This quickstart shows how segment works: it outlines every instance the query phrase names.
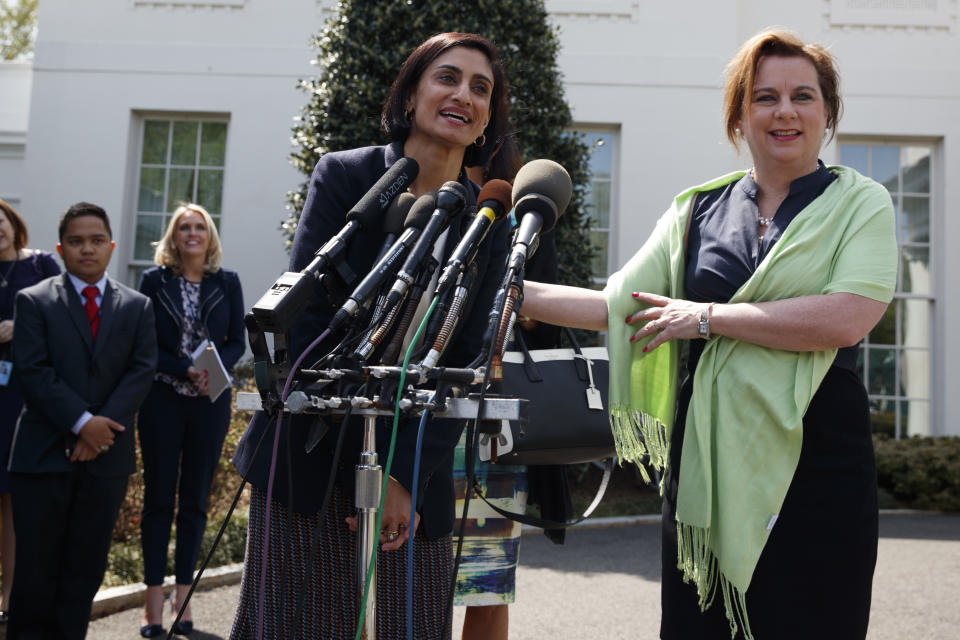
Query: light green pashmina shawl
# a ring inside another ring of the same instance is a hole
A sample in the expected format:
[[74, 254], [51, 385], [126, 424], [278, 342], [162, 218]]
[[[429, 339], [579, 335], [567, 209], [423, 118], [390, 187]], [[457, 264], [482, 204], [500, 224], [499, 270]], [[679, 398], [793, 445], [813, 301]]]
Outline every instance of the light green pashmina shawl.
[[[746, 637], [752, 639], [743, 598], [797, 467], [802, 441], [802, 417], [836, 355], [836, 350], [796, 352], [767, 348], [721, 336], [709, 339], [697, 366], [684, 435], [677, 501], [678, 567], [697, 586], [702, 610], [709, 607], [719, 584], [732, 633], [742, 624]], [[758, 302], [845, 291], [889, 303], [896, 281], [897, 255], [894, 213], [889, 193], [880, 185], [848, 168], [835, 166], [828, 169], [838, 177], [822, 194], [796, 216], [747, 282], [735, 294], [729, 303]], [[646, 354], [641, 351], [649, 339], [630, 344], [629, 336], [637, 330], [621, 320], [644, 307], [631, 297], [632, 291], [644, 291], [676, 298], [684, 298], [685, 236], [695, 195], [739, 180], [745, 172], [735, 172], [680, 193], [639, 252], [609, 280], [604, 292], [609, 313], [610, 400], [612, 425], [619, 458], [636, 462], [647, 453], [653, 466], [662, 470], [667, 465], [670, 436], [675, 418], [679, 345], [673, 340]]]

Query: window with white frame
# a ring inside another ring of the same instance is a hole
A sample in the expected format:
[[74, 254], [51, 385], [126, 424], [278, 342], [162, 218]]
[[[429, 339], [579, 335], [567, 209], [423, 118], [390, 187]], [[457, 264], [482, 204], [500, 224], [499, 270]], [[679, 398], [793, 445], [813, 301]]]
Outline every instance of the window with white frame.
[[140, 150], [138, 164], [135, 210], [135, 234], [129, 272], [130, 282], [135, 287], [142, 272], [153, 265], [154, 243], [161, 238], [173, 212], [181, 203], [191, 202], [199, 204], [208, 210], [219, 230], [222, 202], [227, 125], [227, 120], [147, 116], [141, 122]]
[[933, 174], [931, 167], [934, 145], [925, 143], [907, 143], [842, 140], [839, 145], [840, 163], [853, 168], [883, 184], [890, 193], [895, 207], [899, 255], [898, 281], [895, 296], [882, 319], [861, 345], [858, 367], [869, 393], [874, 431], [888, 434], [898, 438], [909, 435], [927, 435], [931, 433], [932, 372], [934, 290], [931, 233]]
[[591, 220], [590, 239], [596, 252], [591, 265], [591, 273], [594, 283], [598, 285], [605, 283], [609, 273], [611, 260], [610, 253], [611, 224], [614, 217], [613, 188], [616, 134], [608, 131], [583, 131], [584, 140], [590, 151], [589, 159], [590, 179], [586, 195], [587, 214]]

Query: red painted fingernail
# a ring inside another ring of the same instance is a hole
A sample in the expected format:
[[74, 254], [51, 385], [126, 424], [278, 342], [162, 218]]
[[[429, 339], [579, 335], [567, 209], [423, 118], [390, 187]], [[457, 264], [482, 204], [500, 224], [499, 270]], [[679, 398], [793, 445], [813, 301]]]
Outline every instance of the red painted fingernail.
[[646, 345], [642, 350], [642, 352], [646, 353], [648, 351], [648, 347]]
[[632, 317], [632, 314], [627, 316], [625, 322], [629, 325]]
[[639, 292], [633, 292], [632, 295], [635, 299], [636, 298], [639, 296]]
[[629, 339], [629, 340], [631, 343], [636, 341], [636, 336], [631, 336]]

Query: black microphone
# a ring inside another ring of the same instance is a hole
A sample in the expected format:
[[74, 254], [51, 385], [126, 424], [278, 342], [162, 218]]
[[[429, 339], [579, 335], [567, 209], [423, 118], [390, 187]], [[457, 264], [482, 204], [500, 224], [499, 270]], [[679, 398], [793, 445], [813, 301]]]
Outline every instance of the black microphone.
[[519, 170], [515, 179], [512, 195], [515, 215], [519, 222], [507, 268], [517, 273], [522, 268], [527, 258], [533, 252], [529, 249], [539, 234], [550, 231], [555, 225], [558, 218], [566, 208], [572, 194], [572, 182], [566, 170], [556, 162], [545, 159], [538, 159], [528, 163]]
[[269, 288], [252, 309], [253, 315], [264, 330], [278, 333], [286, 330], [314, 297], [314, 282], [321, 273], [342, 262], [348, 242], [360, 228], [376, 228], [384, 212], [397, 194], [404, 191], [418, 177], [419, 165], [414, 159], [405, 157], [393, 164], [346, 215], [347, 224], [317, 251], [313, 260], [299, 273], [286, 272]]
[[387, 297], [386, 308], [391, 307], [399, 301], [413, 282], [420, 267], [426, 257], [432, 254], [432, 248], [437, 238], [446, 227], [451, 219], [461, 212], [466, 202], [466, 189], [459, 183], [452, 180], [443, 184], [437, 193], [436, 208], [416, 245], [407, 258], [403, 266], [397, 275], [397, 279]]
[[393, 245], [375, 264], [333, 317], [329, 325], [332, 332], [336, 330], [356, 314], [357, 310], [374, 296], [382, 283], [394, 270], [397, 264], [415, 244], [421, 235], [421, 231], [432, 217], [431, 213], [435, 208], [436, 197], [433, 192], [428, 192], [416, 200], [411, 208], [404, 225], [404, 231]]
[[[387, 171], [346, 215], [347, 225], [317, 251], [315, 259], [305, 268], [315, 274], [323, 270], [332, 262], [338, 260], [346, 245], [346, 241], [360, 228], [374, 228], [395, 197], [404, 191], [417, 177], [419, 170], [418, 164], [414, 159], [405, 157], [397, 161]], [[317, 267], [313, 266], [320, 263]]]
[[512, 186], [506, 180], [494, 179], [485, 183], [478, 196], [480, 207], [470, 226], [462, 237], [460, 242], [451, 254], [438, 280], [435, 295], [442, 295], [453, 285], [466, 266], [473, 261], [481, 244], [493, 223], [505, 217], [511, 201]]
[[[384, 222], [385, 239], [374, 263], [378, 263], [395, 243], [397, 236], [402, 233], [405, 221], [412, 206], [416, 199], [410, 192], [404, 192], [397, 197], [388, 209]], [[383, 314], [379, 312], [387, 293], [381, 288], [375, 306], [375, 312], [371, 318], [370, 325], [361, 343], [370, 339], [376, 329], [376, 325]]]
[[414, 195], [408, 192], [404, 192], [399, 195], [391, 204], [385, 215], [383, 227], [385, 234], [384, 242], [375, 262], [378, 262], [394, 244], [397, 238], [403, 231], [407, 217], [416, 199]]

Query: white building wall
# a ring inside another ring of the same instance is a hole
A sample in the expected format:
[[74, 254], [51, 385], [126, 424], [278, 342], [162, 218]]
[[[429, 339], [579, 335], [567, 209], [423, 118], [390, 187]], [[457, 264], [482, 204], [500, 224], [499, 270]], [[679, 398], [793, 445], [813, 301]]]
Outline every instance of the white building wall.
[[[957, 0], [865, 3], [854, 0], [709, 0], [669, 3], [646, 0], [546, 0], [562, 39], [560, 62], [576, 123], [617, 131], [611, 267], [624, 263], [641, 243], [673, 196], [683, 188], [748, 164], [749, 156], [736, 154], [726, 142], [721, 121], [721, 87], [723, 67], [742, 41], [767, 25], [781, 24], [831, 48], [840, 63], [846, 109], [838, 135], [930, 141], [936, 144], [932, 266], [935, 279], [933, 431], [960, 434], [960, 395], [951, 392], [960, 376], [960, 336], [947, 321], [960, 315], [960, 288], [949, 276], [960, 272], [960, 252], [951, 251], [948, 239], [960, 240], [960, 181], [949, 179], [960, 171], [960, 10]], [[297, 78], [311, 75], [309, 38], [320, 29], [334, 0], [89, 0], [46, 0], [40, 3], [39, 37], [34, 64], [25, 163], [0, 164], [0, 193], [22, 193], [21, 209], [29, 216], [35, 246], [53, 248], [56, 216], [75, 200], [88, 199], [104, 206], [114, 219], [118, 248], [110, 270], [123, 277], [131, 251], [139, 113], [229, 114], [222, 225], [226, 265], [239, 269], [249, 307], [287, 263], [277, 226], [285, 216], [285, 194], [303, 179], [288, 165], [291, 119], [308, 98], [294, 86]], [[827, 163], [838, 161], [835, 143], [822, 156]], [[11, 76], [0, 66], [0, 83]]]
[[287, 265], [278, 224], [286, 217], [285, 193], [303, 179], [288, 163], [292, 119], [306, 98], [296, 87], [297, 79], [311, 75], [309, 37], [322, 26], [323, 11], [311, 0], [188, 3], [112, 0], [78, 3], [65, 0], [47, 0], [40, 4], [39, 33], [35, 55], [31, 119], [38, 124], [29, 129], [25, 184], [25, 205], [44, 216], [42, 224], [32, 224], [33, 245], [51, 249], [56, 243], [56, 218], [73, 202], [85, 199], [103, 206], [111, 216], [117, 247], [109, 270], [124, 280], [133, 244], [136, 171], [140, 140], [139, 118], [142, 114], [225, 115], [229, 117], [221, 227], [226, 266], [239, 270], [247, 305], [252, 304]]
[[[0, 197], [19, 210], [24, 182], [25, 145], [28, 126], [30, 98], [33, 74], [31, 63], [0, 62], [0, 131]], [[22, 216], [27, 212], [20, 211]]]

